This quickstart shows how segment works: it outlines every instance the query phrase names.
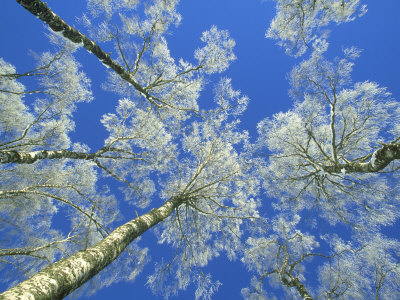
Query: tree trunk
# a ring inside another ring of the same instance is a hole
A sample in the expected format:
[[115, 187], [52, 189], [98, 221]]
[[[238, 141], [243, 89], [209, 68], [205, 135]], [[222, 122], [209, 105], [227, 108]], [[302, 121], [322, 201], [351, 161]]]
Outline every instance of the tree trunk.
[[73, 255], [63, 259], [45, 268], [30, 278], [11, 288], [0, 295], [0, 300], [33, 299], [60, 299], [66, 296], [85, 283], [115, 260], [133, 240], [152, 227], [170, 216], [175, 209], [184, 202], [184, 198], [178, 197], [174, 197], [167, 201], [161, 206], [145, 214], [130, 221], [119, 227], [98, 243], [84, 251], [80, 251]]
[[393, 161], [400, 158], [400, 143], [393, 144], [388, 144], [384, 145], [373, 153], [369, 162], [358, 162], [343, 164], [339, 164], [332, 166], [324, 166], [323, 169], [325, 172], [332, 173], [369, 173], [382, 171], [383, 169]]
[[31, 164], [40, 159], [60, 159], [64, 158], [77, 159], [90, 160], [98, 156], [94, 153], [85, 153], [75, 152], [67, 150], [58, 150], [52, 151], [48, 150], [44, 150], [28, 152], [20, 152], [13, 150], [7, 151], [0, 151], [0, 164], [18, 163], [19, 164]]
[[[281, 276], [281, 282], [285, 285], [289, 287], [295, 287], [302, 298], [304, 300], [313, 300], [313, 299], [308, 292], [305, 286], [300, 282], [298, 278], [296, 278], [293, 276], [286, 273], [287, 277], [283, 276]], [[290, 280], [288, 279], [289, 277], [290, 279]]]
[[117, 63], [94, 42], [89, 39], [88, 37], [69, 25], [57, 15], [43, 2], [39, 0], [15, 0], [24, 8], [47, 24], [54, 32], [61, 33], [66, 38], [76, 44], [80, 44], [88, 51], [94, 54], [103, 64], [112, 69], [123, 79], [128, 82], [151, 102], [155, 100], [149, 93], [134, 80], [133, 76]]
[[302, 298], [302, 299], [307, 300], [313, 300], [311, 296], [309, 294], [307, 290], [303, 284], [297, 279], [299, 278], [295, 278], [293, 281], [293, 283], [299, 293]]

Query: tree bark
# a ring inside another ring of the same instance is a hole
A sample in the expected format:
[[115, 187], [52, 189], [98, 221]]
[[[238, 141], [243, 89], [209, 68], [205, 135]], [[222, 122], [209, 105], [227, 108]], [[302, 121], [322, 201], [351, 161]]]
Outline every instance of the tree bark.
[[184, 198], [178, 197], [174, 197], [167, 201], [161, 206], [145, 214], [130, 221], [119, 227], [98, 243], [84, 251], [80, 251], [73, 255], [63, 259], [45, 268], [30, 278], [11, 288], [0, 295], [1, 300], [33, 299], [37, 300], [46, 299], [60, 299], [66, 296], [85, 283], [115, 260], [132, 241], [143, 233], [171, 215], [175, 208], [176, 208], [184, 202]]
[[66, 38], [76, 44], [82, 44], [85, 49], [96, 56], [103, 64], [109, 67], [117, 73], [120, 77], [128, 82], [151, 102], [155, 104], [156, 98], [151, 96], [143, 87], [134, 80], [133, 76], [120, 65], [110, 58], [109, 54], [105, 53], [96, 43], [92, 41], [85, 35], [81, 33], [73, 27], [69, 25], [51, 10], [46, 4], [39, 0], [15, 0], [24, 8], [47, 24], [54, 32], [63, 34], [62, 35]]
[[307, 290], [303, 284], [297, 279], [299, 278], [295, 278], [293, 281], [293, 283], [299, 293], [302, 298], [302, 299], [307, 300], [313, 300], [311, 296], [309, 295]]
[[40, 159], [60, 159], [65, 158], [76, 159], [89, 160], [93, 159], [98, 156], [94, 153], [87, 153], [75, 152], [67, 150], [56, 150], [52, 151], [48, 150], [44, 150], [28, 152], [20, 152], [13, 150], [8, 151], [0, 151], [0, 164], [16, 163], [21, 164], [31, 164]]
[[289, 287], [296, 287], [297, 290], [299, 294], [302, 298], [304, 300], [313, 300], [313, 299], [310, 295], [305, 287], [299, 280], [300, 279], [293, 277], [295, 276], [288, 275], [289, 279], [283, 276], [281, 276], [281, 280], [283, 284]]
[[366, 162], [358, 162], [343, 164], [339, 164], [331, 166], [324, 166], [323, 170], [328, 173], [367, 173], [378, 172], [382, 170], [393, 161], [400, 158], [400, 142], [395, 144], [388, 144], [384, 145], [379, 149], [374, 152], [371, 157], [370, 161]]

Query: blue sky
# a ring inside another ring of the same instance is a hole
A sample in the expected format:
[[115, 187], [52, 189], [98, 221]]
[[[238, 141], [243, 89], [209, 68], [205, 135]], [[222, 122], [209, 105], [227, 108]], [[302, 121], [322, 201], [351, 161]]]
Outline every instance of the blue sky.
[[[264, 118], [288, 109], [292, 103], [288, 95], [289, 86], [285, 76], [300, 59], [295, 59], [286, 55], [283, 49], [277, 46], [274, 41], [265, 38], [265, 32], [275, 13], [273, 1], [213, 0], [191, 1], [181, 1], [178, 8], [183, 17], [181, 24], [178, 28], [171, 29], [171, 35], [167, 37], [173, 58], [181, 57], [190, 60], [195, 49], [200, 46], [200, 34], [215, 24], [222, 29], [227, 29], [236, 42], [235, 52], [237, 59], [222, 76], [230, 77], [234, 87], [250, 97], [250, 104], [242, 119], [242, 126], [249, 131], [254, 140], [256, 133], [256, 124]], [[382, 86], [386, 86], [396, 99], [400, 98], [400, 17], [400, 2], [393, 0], [387, 1], [364, 1], [368, 6], [367, 14], [354, 22], [331, 27], [329, 56], [340, 55], [341, 47], [354, 46], [364, 50], [361, 56], [357, 61], [353, 73], [353, 81], [375, 80]], [[25, 71], [31, 69], [35, 63], [28, 54], [29, 48], [38, 53], [50, 49], [43, 23], [24, 10], [19, 4], [11, 0], [4, 0], [0, 12], [0, 33], [1, 39], [0, 56], [17, 67], [17, 71]], [[79, 105], [76, 115], [76, 129], [72, 137], [76, 141], [81, 141], [94, 148], [103, 144], [105, 133], [97, 129], [95, 136], [92, 131], [100, 127], [99, 117], [106, 112], [113, 111], [118, 97], [101, 89], [100, 85], [105, 81], [106, 75], [105, 69], [97, 59], [81, 48], [76, 55], [84, 70], [91, 79], [95, 98], [93, 103]], [[153, 232], [146, 232], [140, 244], [149, 247], [153, 260], [133, 283], [120, 283], [102, 290], [91, 297], [81, 299], [157, 299], [145, 285], [147, 276], [152, 272], [154, 262], [163, 255], [167, 258], [173, 254], [164, 252], [166, 248], [157, 244]], [[250, 276], [240, 262], [232, 263], [223, 258], [218, 258], [207, 267], [207, 272], [213, 273], [213, 278], [219, 280], [223, 283], [214, 299], [241, 299], [240, 290], [248, 285]], [[69, 24], [75, 25], [75, 17], [80, 16], [85, 8], [84, 1], [63, 1], [47, 0], [48, 5]], [[212, 96], [213, 82], [209, 82], [199, 102], [200, 106], [207, 106], [209, 100]], [[194, 289], [188, 289], [172, 299], [194, 299]], [[400, 237], [393, 228], [386, 230], [390, 235]], [[281, 294], [277, 291], [278, 299]]]

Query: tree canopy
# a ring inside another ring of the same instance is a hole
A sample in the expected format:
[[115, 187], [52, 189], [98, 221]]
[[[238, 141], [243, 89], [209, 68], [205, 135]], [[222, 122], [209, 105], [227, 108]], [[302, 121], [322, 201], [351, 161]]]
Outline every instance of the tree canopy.
[[[88, 0], [86, 9], [73, 22], [41, 0], [16, 0], [15, 6], [26, 11], [24, 17], [45, 26], [39, 35], [48, 39], [45, 52], [31, 52], [30, 66], [22, 69], [14, 57], [0, 56], [0, 266], [3, 291], [0, 299], [53, 299], [89, 296], [118, 283], [145, 277], [146, 287], [155, 295], [169, 299], [190, 288], [194, 299], [216, 299], [224, 278], [216, 278], [209, 265], [222, 256], [226, 264], [240, 265], [249, 280], [242, 283], [237, 298], [252, 299], [391, 299], [400, 295], [400, 238], [392, 233], [399, 227], [400, 199], [398, 185], [400, 150], [400, 103], [385, 86], [367, 78], [352, 80], [352, 73], [363, 53], [356, 45], [344, 45], [341, 53], [331, 54], [330, 31], [334, 25], [356, 21], [368, 12], [361, 0], [276, 0], [276, 14], [265, 29], [266, 37], [277, 42], [290, 57], [292, 65], [288, 74], [290, 105], [285, 111], [263, 114], [255, 130], [246, 128], [246, 109], [251, 101], [227, 71], [237, 59], [234, 36], [227, 30], [214, 25], [204, 29], [190, 58], [174, 57], [169, 41], [185, 16], [180, 14], [178, 0]], [[92, 114], [97, 116], [90, 135], [102, 138], [94, 144], [79, 134], [79, 128], [91, 119]], [[97, 74], [89, 75], [92, 62], [99, 66]], [[92, 108], [79, 118], [84, 105]], [[159, 246], [163, 254], [151, 259]], [[98, 97], [100, 87], [108, 93]], [[100, 77], [102, 84], [93, 83]]]

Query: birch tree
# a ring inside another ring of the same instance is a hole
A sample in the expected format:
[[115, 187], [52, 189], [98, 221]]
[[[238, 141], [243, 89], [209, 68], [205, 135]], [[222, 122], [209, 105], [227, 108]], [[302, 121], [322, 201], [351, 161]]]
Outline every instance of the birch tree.
[[[176, 10], [177, 1], [156, 1], [150, 4], [146, 3], [142, 12], [143, 16], [135, 12], [137, 1], [88, 1], [89, 12], [81, 17], [81, 23], [88, 28], [89, 37], [69, 25], [57, 15], [40, 0], [30, 1], [16, 1], [48, 25], [52, 31], [64, 37], [77, 46], [82, 46], [88, 51], [97, 57], [104, 66], [110, 69], [110, 78], [106, 84], [106, 89], [115, 91], [125, 97], [132, 95], [157, 108], [175, 108], [175, 110], [169, 110], [169, 114], [184, 111], [198, 111], [196, 100], [202, 85], [202, 73], [210, 74], [224, 71], [235, 58], [232, 50], [235, 44], [227, 32], [214, 26], [209, 30], [204, 32], [201, 40], [205, 43], [204, 47], [197, 49], [194, 54], [197, 64], [192, 64], [181, 59], [177, 63], [170, 56], [167, 44], [164, 36], [169, 28], [173, 25], [178, 25], [181, 17]], [[114, 44], [115, 49], [107, 53], [97, 44], [101, 42], [106, 48], [110, 42]]]
[[258, 140], [259, 150], [258, 155], [267, 157], [260, 171], [265, 179], [265, 186], [270, 195], [280, 199], [279, 207], [284, 209], [290, 207], [299, 211], [315, 209], [331, 223], [344, 222], [358, 228], [392, 224], [398, 217], [398, 193], [394, 180], [398, 166], [399, 130], [398, 126], [399, 110], [399, 103], [393, 100], [387, 90], [376, 83], [368, 81], [351, 84], [350, 73], [353, 66], [352, 60], [360, 53], [353, 48], [344, 50], [346, 57], [331, 62], [322, 57], [327, 45], [321, 42], [311, 57], [294, 68], [290, 76], [292, 88], [291, 93], [295, 100], [294, 108], [285, 113], [279, 113], [259, 123], [258, 128], [260, 136]]
[[[313, 49], [311, 56], [293, 68], [289, 78], [292, 87], [290, 93], [294, 101], [294, 107], [286, 113], [280, 112], [258, 124], [259, 135], [254, 152], [259, 159], [259, 173], [264, 180], [264, 187], [269, 195], [279, 200], [272, 205], [278, 215], [272, 222], [274, 226], [259, 226], [248, 240], [243, 262], [258, 274], [252, 278], [251, 287], [241, 290], [245, 299], [269, 299], [271, 288], [283, 288], [288, 297], [295, 299], [364, 299], [372, 296], [377, 299], [394, 297], [384, 287], [396, 295], [400, 286], [394, 282], [398, 276], [398, 254], [395, 246], [398, 241], [386, 237], [378, 231], [384, 226], [394, 224], [398, 219], [399, 200], [396, 184], [398, 165], [399, 130], [398, 125], [399, 105], [386, 89], [371, 81], [352, 83], [350, 75], [356, 58], [361, 54], [357, 48], [344, 49], [344, 57], [329, 61], [325, 57], [328, 46], [325, 36], [311, 35], [312, 29], [327, 24], [314, 22], [307, 35], [308, 41], [314, 41], [311, 47], [304, 38], [301, 44], [298, 39], [282, 44], [291, 54], [302, 55], [307, 48]], [[346, 242], [334, 235], [318, 233], [317, 228], [327, 226], [321, 216], [332, 225], [340, 223], [350, 225], [350, 240]], [[309, 210], [306, 217], [310, 230], [318, 234], [305, 233], [296, 228], [300, 219], [299, 214]], [[306, 270], [311, 259], [321, 261], [317, 275], [315, 270]], [[319, 278], [319, 287], [307, 281], [307, 275]], [[328, 244], [328, 249], [318, 250], [319, 244]], [[292, 24], [295, 32], [301, 32], [301, 26]], [[296, 19], [293, 14], [288, 24]], [[302, 11], [302, 19], [307, 15]]]
[[251, 286], [242, 290], [242, 294], [245, 299], [267, 299], [270, 291], [276, 289], [284, 289], [287, 298], [294, 299], [365, 299], [369, 298], [382, 299], [389, 299], [397, 296], [400, 290], [398, 283], [400, 267], [399, 262], [398, 241], [384, 236], [378, 233], [364, 233], [360, 235], [353, 235], [350, 241], [346, 241], [335, 234], [328, 233], [317, 236], [299, 229], [299, 223], [301, 219], [299, 215], [287, 216], [280, 215], [270, 222], [273, 226], [261, 226], [264, 230], [258, 229], [259, 234], [248, 239], [245, 254], [242, 260], [248, 268], [256, 273], [251, 282]]
[[[318, 256], [328, 258], [330, 257], [319, 253], [314, 250], [319, 247], [319, 243], [316, 238], [308, 233], [304, 233], [296, 228], [300, 220], [300, 215], [294, 215], [291, 221], [281, 215], [275, 218], [272, 222], [264, 222], [264, 225], [255, 230], [261, 234], [249, 238], [247, 241], [247, 247], [242, 261], [251, 271], [255, 271], [257, 275], [252, 278], [251, 287], [242, 289], [242, 296], [246, 299], [264, 299], [268, 294], [264, 282], [268, 280], [269, 286], [274, 287], [281, 286], [290, 298], [312, 299], [311, 291], [306, 287], [305, 274], [306, 270], [305, 266], [313, 257]], [[272, 223], [272, 226], [265, 225]]]
[[[12, 65], [0, 58], [0, 220], [1, 224], [0, 268], [11, 288], [0, 295], [1, 299], [58, 299], [73, 293], [77, 296], [90, 293], [121, 280], [134, 280], [148, 261], [148, 249], [138, 245], [141, 235], [153, 228], [159, 243], [170, 247], [173, 254], [156, 263], [155, 270], [146, 283], [154, 293], [169, 298], [192, 284], [196, 286], [195, 299], [212, 299], [221, 283], [202, 271], [213, 258], [225, 254], [231, 261], [240, 256], [250, 271], [256, 273], [250, 287], [242, 290], [243, 297], [250, 299], [269, 297], [265, 282], [269, 279], [269, 286], [281, 286], [288, 297], [308, 299], [363, 298], [373, 294], [377, 299], [398, 293], [399, 267], [398, 241], [389, 239], [378, 233], [382, 226], [393, 224], [398, 219], [399, 197], [395, 180], [397, 176], [399, 152], [399, 106], [386, 89], [371, 81], [352, 84], [350, 76], [354, 59], [360, 54], [356, 48], [345, 49], [344, 58], [325, 59], [327, 24], [349, 22], [367, 10], [359, 1], [277, 1], [277, 13], [267, 34], [294, 56], [300, 56], [309, 48], [311, 57], [297, 65], [290, 74], [294, 107], [286, 113], [279, 113], [258, 123], [259, 136], [254, 146], [250, 144], [248, 133], [240, 129], [239, 117], [247, 107], [248, 98], [233, 88], [230, 78], [216, 80], [214, 75], [225, 71], [236, 58], [233, 52], [235, 42], [226, 31], [213, 26], [199, 37], [203, 45], [194, 51], [192, 60], [173, 59], [165, 36], [182, 20], [176, 9], [178, 1], [88, 0], [88, 11], [81, 15], [75, 28], [70, 25], [40, 0], [16, 0], [19, 4], [49, 27], [49, 38], [57, 50], [36, 55], [37, 65], [35, 69], [18, 73]], [[83, 141], [73, 142], [74, 113], [80, 102], [93, 102], [89, 79], [83, 72], [86, 63], [78, 64], [75, 53], [84, 49], [104, 66], [107, 74], [102, 87], [114, 95], [105, 101], [115, 101], [115, 111], [105, 111], [100, 119], [106, 138], [96, 149], [90, 149]], [[343, 223], [350, 226], [350, 242], [333, 235], [322, 235], [298, 229], [300, 221], [305, 220], [317, 228], [320, 215], [332, 225]], [[263, 219], [259, 215], [259, 180], [277, 201], [269, 212], [277, 216]], [[206, 111], [197, 102], [210, 77], [215, 86], [214, 107]], [[122, 223], [119, 202], [123, 198], [135, 209], [145, 210], [142, 216], [131, 214]], [[53, 222], [59, 215], [68, 218], [69, 227], [60, 229]], [[318, 271], [310, 271], [308, 262], [313, 259], [321, 263]], [[317, 287], [308, 283], [310, 272], [321, 281]], [[120, 188], [123, 196], [105, 186], [106, 181]], [[312, 210], [311, 219], [300, 218], [300, 214]], [[35, 85], [26, 82], [28, 78], [36, 79]], [[246, 236], [243, 229], [250, 229], [251, 237]], [[320, 251], [320, 243], [327, 247]]]
[[319, 279], [320, 283], [320, 287], [318, 291], [318, 296], [324, 299], [351, 298], [358, 299], [364, 299], [370, 297], [377, 299], [388, 299], [399, 296], [400, 288], [398, 284], [400, 268], [399, 261], [399, 254], [398, 250], [399, 244], [398, 240], [391, 239], [387, 238], [380, 234], [366, 235], [352, 242], [345, 243], [339, 238], [332, 239], [333, 249], [341, 255], [336, 255], [331, 261], [325, 263], [319, 270], [320, 274]]
[[[47, 52], [39, 56], [39, 66], [35, 70], [19, 74], [13, 67], [2, 60], [1, 72], [2, 98], [1, 106], [2, 136], [1, 149], [2, 159], [1, 176], [2, 180], [1, 195], [1, 205], [2, 239], [1, 252], [4, 283], [10, 283], [17, 279], [32, 275], [46, 265], [87, 247], [108, 234], [108, 225], [112, 223], [118, 214], [115, 198], [108, 192], [108, 188], [97, 185], [98, 173], [95, 169], [96, 165], [87, 154], [88, 148], [81, 144], [72, 144], [68, 135], [73, 128], [72, 114], [77, 102], [91, 100], [91, 95], [89, 82], [70, 53], [66, 51], [53, 55]], [[57, 229], [52, 226], [53, 218], [61, 214], [70, 221], [70, 228]], [[31, 91], [18, 82], [26, 77], [38, 79], [38, 87]], [[40, 96], [31, 102], [25, 101], [31, 94]]]
[[[189, 125], [181, 141], [186, 154], [181, 157], [175, 156], [168, 169], [168, 174], [161, 197], [166, 200], [163, 205], [140, 217], [134, 219], [116, 229], [97, 244], [47, 267], [26, 281], [4, 293], [2, 297], [14, 298], [20, 294], [38, 297], [62, 297], [67, 295], [109, 264], [136, 238], [156, 224], [164, 220], [160, 235], [160, 241], [169, 243], [176, 248], [177, 256], [172, 259], [177, 265], [178, 283], [171, 287], [159, 287], [164, 283], [156, 277], [166, 269], [156, 271], [155, 277], [150, 278], [149, 282], [157, 290], [161, 288], [165, 295], [174, 294], [179, 289], [184, 289], [191, 280], [191, 270], [205, 266], [209, 260], [225, 250], [232, 258], [239, 244], [240, 226], [243, 220], [257, 218], [256, 201], [249, 198], [257, 193], [257, 182], [246, 178], [246, 162], [240, 158], [233, 147], [234, 144], [246, 142], [247, 135], [235, 129], [235, 123], [228, 122], [229, 110], [233, 109], [232, 113], [240, 113], [247, 101], [231, 88], [229, 81], [224, 80], [217, 88], [216, 100], [220, 102], [220, 108], [210, 118], [200, 122], [195, 122]], [[205, 287], [203, 283], [207, 278], [197, 279], [199, 286], [198, 297], [206, 297], [212, 292]], [[127, 115], [126, 107], [132, 104], [126, 100], [120, 102], [118, 109], [123, 117]], [[119, 124], [113, 119], [117, 116], [107, 115], [103, 122], [110, 127]], [[239, 103], [238, 105], [229, 105], [228, 98], [230, 96], [232, 104]], [[120, 132], [126, 131], [119, 125]]]
[[362, 5], [360, 0], [276, 0], [276, 15], [272, 21], [265, 37], [274, 39], [278, 41], [277, 43], [285, 49], [287, 54], [295, 56], [300, 56], [304, 54], [307, 49], [312, 49], [312, 44], [315, 40], [326, 36], [328, 32], [325, 28], [328, 24], [333, 23], [339, 24], [349, 22], [365, 14], [367, 10], [366, 5]]
[[[6, 171], [27, 168], [39, 170], [31, 176], [42, 184], [28, 184], [25, 172], [20, 171], [20, 186], [18, 190], [7, 185], [1, 193], [5, 199], [22, 193], [40, 195], [48, 202], [38, 198], [34, 201], [51, 215], [42, 219], [48, 233], [54, 232], [55, 238], [37, 245], [29, 240], [24, 240], [2, 251], [2, 256], [13, 260], [15, 256], [41, 258], [36, 254], [48, 250], [47, 267], [33, 275], [47, 263], [40, 262], [24, 276], [34, 276], [2, 294], [5, 298], [15, 299], [20, 295], [40, 298], [65, 297], [105, 268], [109, 269], [102, 285], [108, 285], [117, 280], [132, 279], [138, 274], [146, 261], [146, 249], [139, 248], [132, 242], [159, 222], [165, 221], [159, 232], [160, 242], [171, 244], [176, 252], [169, 265], [158, 268], [148, 282], [155, 292], [161, 292], [167, 297], [193, 282], [198, 283], [196, 298], [209, 298], [219, 286], [198, 270], [223, 251], [233, 259], [239, 246], [242, 222], [257, 217], [257, 201], [252, 199], [257, 193], [257, 181], [246, 177], [249, 162], [236, 153], [234, 146], [247, 143], [247, 134], [237, 129], [237, 117], [246, 107], [248, 99], [232, 88], [230, 80], [224, 78], [216, 87], [216, 109], [205, 112], [199, 109], [196, 102], [203, 85], [203, 76], [225, 70], [234, 57], [232, 50], [234, 43], [226, 32], [213, 27], [200, 38], [206, 45], [195, 51], [194, 56], [198, 63], [193, 65], [180, 59], [178, 64], [170, 57], [167, 44], [163, 36], [169, 25], [180, 21], [173, 2], [157, 1], [144, 9], [145, 19], [141, 20], [138, 16], [120, 14], [121, 27], [111, 25], [110, 18], [122, 8], [133, 8], [133, 2], [89, 2], [91, 13], [82, 17], [82, 22], [91, 26], [101, 17], [105, 20], [97, 37], [98, 42], [113, 41], [118, 52], [114, 61], [97, 44], [64, 22], [40, 1], [21, 2], [23, 5], [48, 24], [53, 31], [62, 33], [63, 37], [51, 34], [51, 41], [67, 53], [39, 55], [39, 67], [19, 75], [8, 63], [2, 75], [4, 84], [3, 95], [18, 95], [8, 100], [18, 103], [16, 114], [24, 115], [21, 121], [4, 125], [6, 137], [1, 150], [1, 164]], [[107, 113], [100, 119], [109, 135], [103, 146], [93, 152], [83, 143], [70, 145], [68, 133], [73, 127], [72, 116], [76, 102], [91, 99], [88, 81], [74, 59], [73, 54], [81, 44], [111, 70], [105, 87], [124, 97], [119, 100], [115, 113]], [[126, 200], [142, 209], [153, 205], [154, 197], [162, 197], [164, 204], [112, 230], [119, 212], [115, 205], [115, 199], [107, 190], [102, 194], [95, 181], [102, 176], [112, 178], [122, 185]], [[71, 231], [66, 234], [51, 230], [51, 218], [59, 207], [56, 201], [69, 205], [74, 211], [71, 217]], [[45, 100], [36, 100], [30, 107], [22, 98], [24, 87], [17, 81], [36, 74], [41, 88], [24, 94], [45, 93]], [[178, 276], [166, 286], [160, 275], [174, 270]], [[42, 126], [52, 120], [53, 140], [43, 135]], [[129, 252], [119, 264], [125, 266], [113, 268], [115, 259], [122, 256], [125, 249]], [[25, 211], [27, 220], [41, 213]], [[82, 91], [78, 96], [65, 94], [53, 96], [61, 91], [75, 93]], [[38, 172], [42, 172], [52, 179], [38, 179]], [[201, 117], [196, 121], [189, 120], [191, 113]], [[66, 167], [68, 171], [62, 178], [60, 170]], [[81, 165], [85, 180], [78, 176]], [[62, 117], [63, 126], [53, 122]], [[88, 180], [91, 184], [85, 190], [82, 186]], [[15, 209], [21, 214], [20, 207], [17, 203]], [[95, 289], [96, 278], [90, 282]], [[160, 186], [157, 179], [163, 178]], [[118, 278], [112, 272], [119, 272]]]
[[[65, 250], [63, 245], [76, 239], [78, 231], [82, 231], [85, 223], [92, 219], [92, 226], [102, 226], [103, 222], [94, 217], [90, 207], [94, 208], [96, 198], [100, 206], [102, 196], [93, 198], [96, 181], [94, 175], [92, 166], [84, 161], [75, 165], [59, 162], [51, 164], [45, 162], [35, 165], [3, 165], [1, 173], [2, 180], [1, 195], [2, 230], [8, 238], [2, 240], [2, 253], [3, 261], [31, 274], [46, 261], [51, 262]], [[91, 94], [88, 88], [88, 81], [68, 54], [57, 54], [43, 53], [39, 68], [23, 74], [17, 74], [11, 65], [1, 59], [1, 125], [2, 137], [1, 144], [2, 162], [14, 153], [27, 152], [42, 147], [52, 150], [71, 146], [68, 134], [73, 127], [73, 123], [70, 117], [76, 102], [91, 100]], [[60, 206], [67, 206], [82, 216], [77, 218], [74, 230], [64, 237], [56, 230], [49, 228], [52, 218]], [[41, 84], [31, 92], [15, 79], [28, 76], [38, 77]], [[42, 95], [33, 102], [33, 108], [28, 107], [24, 102], [22, 96], [32, 94]], [[8, 253], [14, 253], [10, 260], [6, 257]], [[71, 177], [74, 168], [76, 177]], [[64, 89], [57, 89], [58, 83]], [[41, 217], [39, 222], [34, 219]], [[12, 238], [15, 234], [19, 239]]]

